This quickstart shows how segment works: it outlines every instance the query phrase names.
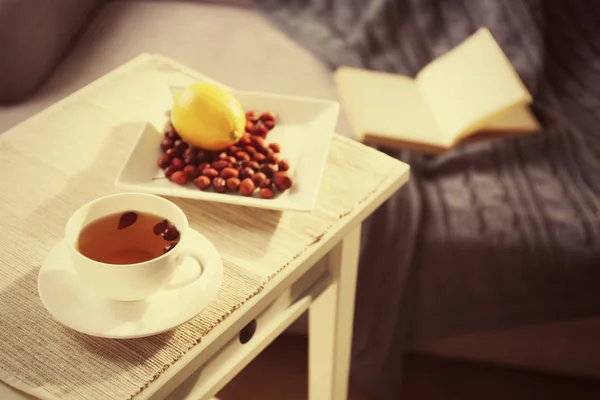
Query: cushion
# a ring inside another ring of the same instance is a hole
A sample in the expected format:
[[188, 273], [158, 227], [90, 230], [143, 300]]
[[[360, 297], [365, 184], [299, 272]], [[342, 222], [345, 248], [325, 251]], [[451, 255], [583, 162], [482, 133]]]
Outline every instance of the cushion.
[[100, 0], [55, 0], [49, 1], [27, 0], [0, 0], [0, 48], [2, 52], [0, 59], [0, 103], [22, 101], [39, 87], [60, 61], [77, 32], [86, 24], [94, 11], [101, 2]]

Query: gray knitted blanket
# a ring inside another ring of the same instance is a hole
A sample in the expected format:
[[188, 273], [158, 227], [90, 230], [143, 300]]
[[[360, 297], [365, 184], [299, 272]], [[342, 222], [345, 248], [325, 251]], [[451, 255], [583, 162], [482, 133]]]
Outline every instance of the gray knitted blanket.
[[397, 398], [402, 351], [409, 341], [571, 317], [600, 312], [600, 3], [588, 0], [254, 0], [263, 12], [278, 26], [332, 67], [349, 65], [412, 75], [434, 58], [461, 42], [479, 27], [487, 25], [534, 96], [534, 111], [546, 129], [542, 135], [468, 145], [434, 158], [406, 152], [392, 153], [412, 166], [411, 182], [366, 221], [362, 246], [354, 334], [353, 379], [378, 390], [384, 399]]

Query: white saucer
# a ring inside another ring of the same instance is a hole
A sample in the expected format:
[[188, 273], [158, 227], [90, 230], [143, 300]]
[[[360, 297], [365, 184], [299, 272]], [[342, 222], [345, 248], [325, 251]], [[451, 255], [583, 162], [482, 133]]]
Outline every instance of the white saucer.
[[216, 297], [221, 285], [223, 274], [222, 260], [214, 245], [200, 233], [190, 229], [190, 242], [202, 249], [203, 259], [202, 266], [211, 264], [213, 273], [209, 275], [203, 273], [196, 281], [179, 289], [163, 290], [144, 300], [132, 302], [121, 302], [108, 299], [91, 291], [81, 283], [71, 264], [66, 243], [62, 241], [52, 249], [40, 269], [38, 277], [38, 290], [42, 304], [57, 321], [72, 329], [89, 335], [106, 338], [130, 339], [154, 335], [171, 330], [195, 317]]

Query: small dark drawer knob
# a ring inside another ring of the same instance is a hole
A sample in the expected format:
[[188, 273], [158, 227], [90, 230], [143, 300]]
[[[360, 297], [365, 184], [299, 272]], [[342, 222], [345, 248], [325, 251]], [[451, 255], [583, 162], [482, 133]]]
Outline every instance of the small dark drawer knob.
[[257, 324], [256, 320], [253, 320], [245, 326], [240, 332], [239, 335], [239, 339], [242, 344], [245, 344], [251, 340], [256, 331], [257, 325]]

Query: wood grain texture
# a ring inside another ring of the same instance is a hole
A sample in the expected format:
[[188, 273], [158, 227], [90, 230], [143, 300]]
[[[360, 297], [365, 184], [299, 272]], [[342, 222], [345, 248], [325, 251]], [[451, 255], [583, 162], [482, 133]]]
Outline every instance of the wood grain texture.
[[69, 215], [85, 202], [115, 191], [113, 181], [144, 124], [148, 121], [161, 127], [169, 101], [166, 89], [169, 85], [185, 85], [203, 78], [199, 74], [166, 58], [144, 54], [0, 136], [0, 180], [2, 184], [0, 218], [0, 254], [5, 266], [0, 271], [0, 306], [4, 327], [0, 332], [0, 380], [43, 399], [92, 399], [109, 397], [113, 399], [129, 398], [141, 392], [250, 298], [269, 287], [270, 281], [286, 268], [292, 269], [300, 265], [296, 260], [317, 250], [323, 237], [331, 230], [338, 230], [347, 223], [348, 216], [382, 199], [385, 190], [408, 178], [408, 166], [390, 157], [352, 141], [335, 136], [316, 207], [311, 213], [277, 212], [181, 199], [171, 199], [185, 210], [192, 227], [200, 231], [213, 242], [224, 260], [225, 278], [217, 299], [194, 320], [169, 333], [145, 339], [118, 341], [96, 339], [67, 330], [52, 319], [40, 303], [36, 288], [37, 271], [48, 251], [62, 238], [64, 225]]

